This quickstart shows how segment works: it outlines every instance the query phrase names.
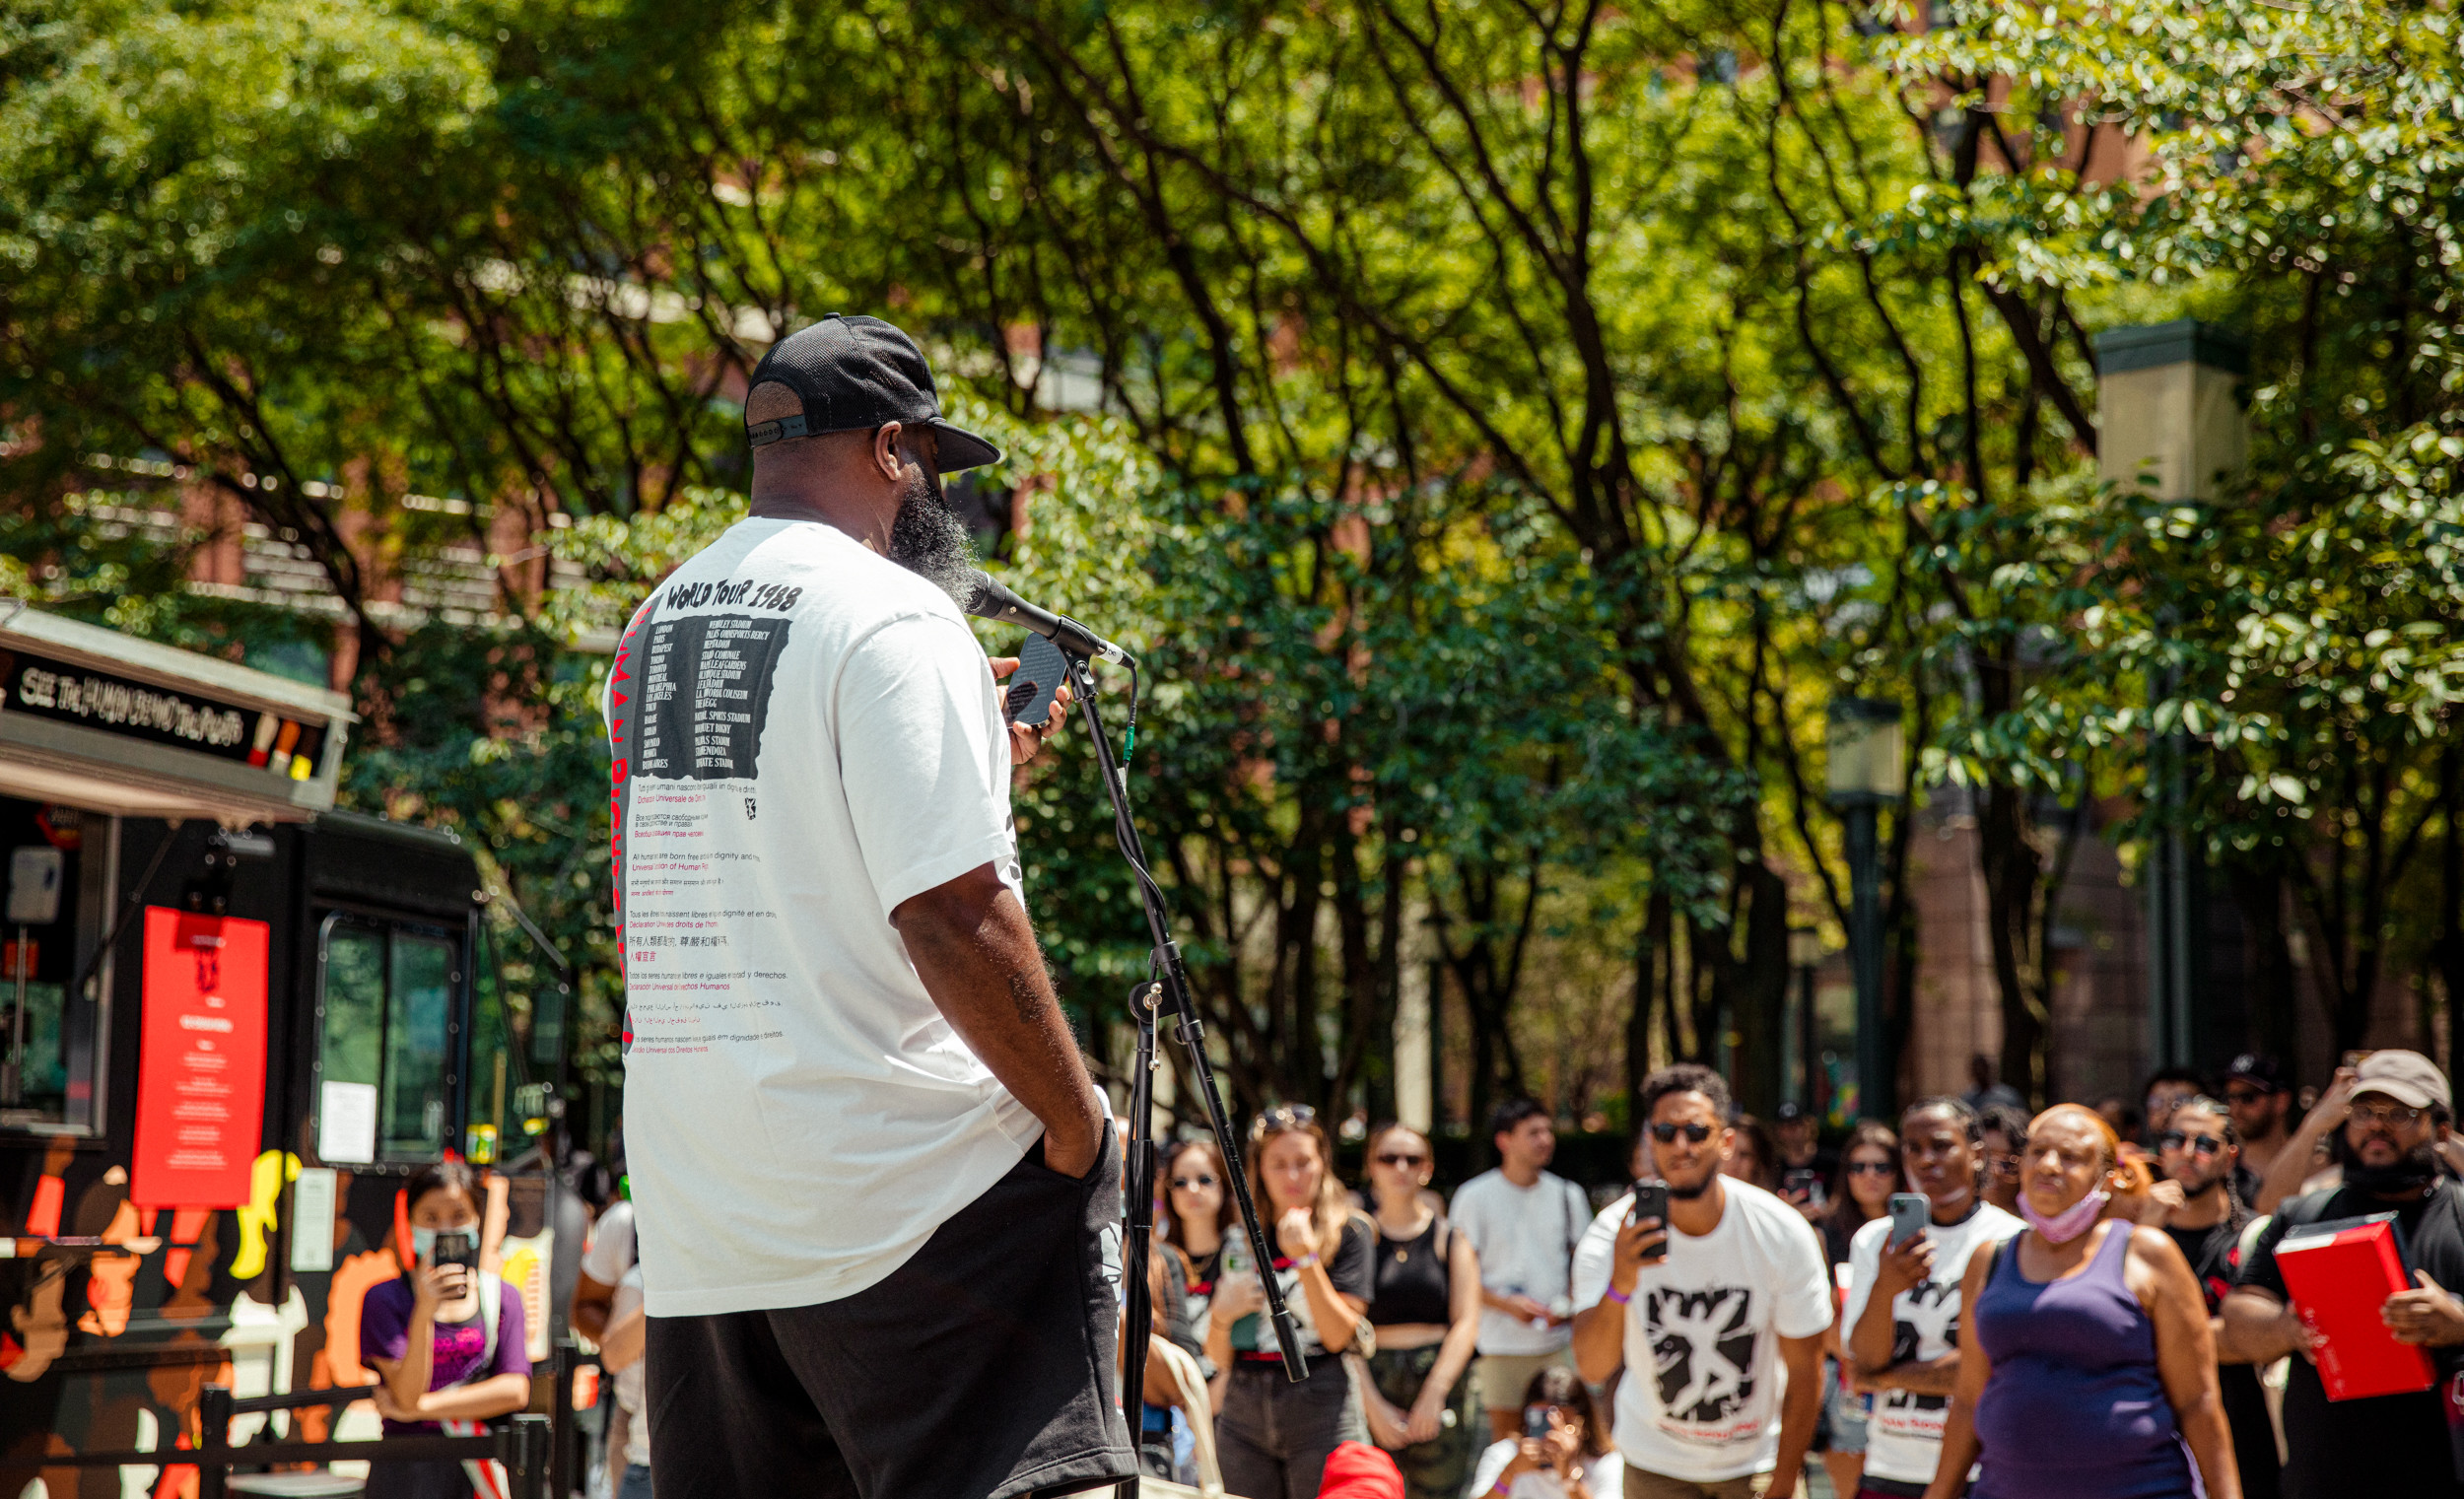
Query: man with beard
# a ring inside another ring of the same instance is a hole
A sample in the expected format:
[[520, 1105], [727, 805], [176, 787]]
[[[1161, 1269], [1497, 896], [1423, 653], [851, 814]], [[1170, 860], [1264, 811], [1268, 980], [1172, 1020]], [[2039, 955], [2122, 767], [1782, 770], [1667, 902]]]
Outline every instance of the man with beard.
[[1669, 1190], [1668, 1221], [1633, 1217], [1634, 1194], [1618, 1197], [1591, 1223], [1574, 1256], [1574, 1349], [1577, 1371], [1595, 1386], [1625, 1369], [1616, 1397], [1612, 1433], [1624, 1462], [1624, 1499], [1748, 1499], [1756, 1473], [1772, 1473], [1771, 1492], [1794, 1494], [1821, 1408], [1821, 1339], [1831, 1323], [1830, 1281], [1819, 1239], [1801, 1215], [1775, 1194], [1720, 1172], [1733, 1144], [1733, 1108], [1724, 1079], [1704, 1066], [1680, 1063], [1646, 1078], [1640, 1099], [1645, 1123], [1640, 1148]]
[[992, 444], [943, 421], [929, 370], [910, 339], [887, 322], [833, 315], [774, 345], [754, 373], [745, 412], [754, 455], [750, 514], [661, 583], [628, 625], [609, 675], [615, 856], [627, 987], [625, 1117], [646, 1305], [652, 1467], [663, 1499], [758, 1494], [990, 1499], [1082, 1490], [1137, 1471], [1116, 1403], [1119, 1159], [1105, 1109], [1055, 997], [1024, 907], [1008, 802], [1011, 770], [1061, 717], [1015, 730], [953, 594], [970, 570], [966, 532], [941, 504], [939, 473], [997, 460]]
[[[2342, 1186], [2293, 1198], [2261, 1233], [2222, 1311], [2226, 1352], [2258, 1365], [2296, 1351], [2282, 1410], [2288, 1456], [2282, 1491], [2292, 1499], [2331, 1499], [2347, 1495], [2403, 1495], [2415, 1499], [2464, 1495], [2453, 1462], [2441, 1390], [2457, 1372], [2459, 1347], [2464, 1347], [2464, 1304], [2445, 1288], [2464, 1285], [2464, 1203], [2441, 1172], [2436, 1147], [2449, 1131], [2451, 1097], [2447, 1078], [2418, 1052], [2391, 1050], [2370, 1053], [2357, 1068], [2342, 1131], [2347, 1162]], [[2289, 1303], [2275, 1248], [2291, 1227], [2384, 1212], [2396, 1214], [2416, 1286], [2387, 1298], [2380, 1315], [2399, 1340], [2430, 1348], [2442, 1379], [2428, 1392], [2330, 1402], [2312, 1361], [2315, 1338]]]
[[1876, 1218], [1859, 1229], [1851, 1245], [1851, 1275], [1841, 1322], [1858, 1383], [1875, 1396], [1867, 1430], [1867, 1450], [1859, 1499], [1917, 1499], [1936, 1476], [1950, 1401], [1957, 1376], [1963, 1278], [1972, 1256], [2003, 1244], [2024, 1228], [2020, 1218], [1981, 1200], [1978, 1190], [1981, 1127], [1976, 1113], [1961, 1099], [1946, 1096], [1922, 1101], [1903, 1113], [1900, 1137], [1908, 1184], [1929, 1200], [1929, 1228], [1894, 1242], [1890, 1217]]
[[2166, 1129], [2155, 1141], [2161, 1178], [2151, 1193], [2152, 1205], [2140, 1221], [2164, 1231], [2181, 1251], [2202, 1287], [2218, 1342], [2221, 1398], [2231, 1431], [2244, 1499], [2276, 1499], [2281, 1486], [2274, 1429], [2256, 1368], [2233, 1353], [2224, 1337], [2220, 1310], [2239, 1271], [2241, 1235], [2252, 1217], [2237, 1189], [2239, 1144], [2231, 1109], [2212, 1097], [2198, 1096], [2173, 1107]]
[[2228, 1066], [2224, 1083], [2224, 1095], [2240, 1144], [2240, 1159], [2233, 1176], [2234, 1189], [2244, 1203], [2256, 1203], [2266, 1173], [2290, 1141], [2291, 1131], [2287, 1117], [2294, 1098], [2275, 1057], [2247, 1053], [2236, 1056]]

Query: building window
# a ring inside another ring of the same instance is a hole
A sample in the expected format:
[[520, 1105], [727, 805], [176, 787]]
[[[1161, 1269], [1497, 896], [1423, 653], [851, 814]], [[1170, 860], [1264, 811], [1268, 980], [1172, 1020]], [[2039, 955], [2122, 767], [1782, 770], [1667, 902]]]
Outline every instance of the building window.
[[110, 975], [105, 964], [89, 971], [109, 904], [108, 879], [118, 823], [110, 817], [55, 803], [0, 796], [0, 856], [6, 857], [6, 920], [0, 920], [0, 1127], [55, 1134], [93, 1133], [100, 1118], [103, 1051]]
[[326, 918], [321, 933], [316, 1092], [318, 1156], [328, 1164], [435, 1160], [448, 1144], [453, 995], [460, 981], [458, 936], [438, 928], [338, 914]]

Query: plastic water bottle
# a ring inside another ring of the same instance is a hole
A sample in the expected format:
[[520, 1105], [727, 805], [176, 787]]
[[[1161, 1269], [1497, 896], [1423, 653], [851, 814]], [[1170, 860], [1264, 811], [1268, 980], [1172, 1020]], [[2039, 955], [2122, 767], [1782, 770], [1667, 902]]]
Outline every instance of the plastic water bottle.
[[1247, 1274], [1254, 1269], [1249, 1239], [1245, 1228], [1237, 1224], [1223, 1246], [1220, 1268], [1224, 1276]]

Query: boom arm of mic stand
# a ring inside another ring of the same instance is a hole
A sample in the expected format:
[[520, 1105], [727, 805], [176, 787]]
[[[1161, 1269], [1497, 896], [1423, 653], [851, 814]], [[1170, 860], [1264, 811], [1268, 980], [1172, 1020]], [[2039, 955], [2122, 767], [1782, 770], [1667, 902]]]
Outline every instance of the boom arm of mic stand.
[[[1151, 1036], [1165, 1013], [1176, 1017], [1175, 1038], [1185, 1048], [1190, 1070], [1223, 1161], [1244, 1233], [1248, 1236], [1288, 1380], [1297, 1383], [1309, 1375], [1298, 1325], [1271, 1270], [1273, 1254], [1249, 1189], [1235, 1125], [1231, 1123], [1205, 1050], [1203, 1028], [1196, 1013], [1180, 949], [1170, 932], [1168, 907], [1152, 878], [1127, 796], [1126, 778], [1115, 757], [1097, 706], [1096, 685], [1086, 657], [1068, 655], [1076, 701], [1093, 746], [1114, 815], [1117, 843], [1135, 875], [1150, 935], [1154, 978], [1132, 1006], [1133, 1019]], [[1147, 1307], [1128, 1330], [1129, 1378], [1124, 1392], [1125, 1404], [1142, 1421], [1142, 1379], [1152, 1307]], [[1151, 1110], [1139, 1110], [1130, 1121], [1133, 1157], [1151, 1133]], [[1124, 1269], [1143, 1281], [1145, 1264], [1132, 1261]], [[1133, 1099], [1141, 1090], [1142, 1076], [1133, 1082]], [[1146, 1298], [1132, 1296], [1132, 1307]]]

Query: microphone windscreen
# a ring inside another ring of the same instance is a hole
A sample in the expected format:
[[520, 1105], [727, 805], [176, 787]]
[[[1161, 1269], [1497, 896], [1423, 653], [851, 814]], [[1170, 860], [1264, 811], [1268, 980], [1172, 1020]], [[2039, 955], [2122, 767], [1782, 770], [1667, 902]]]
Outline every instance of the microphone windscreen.
[[1019, 601], [1013, 593], [984, 571], [976, 570], [973, 575], [972, 583], [962, 607], [969, 614], [990, 619], [1001, 619], [1008, 610], [1018, 605]]

